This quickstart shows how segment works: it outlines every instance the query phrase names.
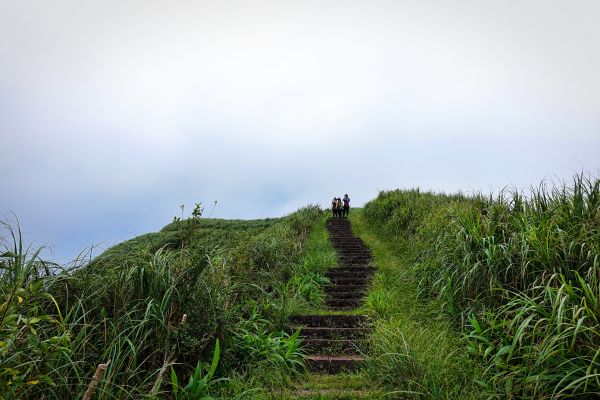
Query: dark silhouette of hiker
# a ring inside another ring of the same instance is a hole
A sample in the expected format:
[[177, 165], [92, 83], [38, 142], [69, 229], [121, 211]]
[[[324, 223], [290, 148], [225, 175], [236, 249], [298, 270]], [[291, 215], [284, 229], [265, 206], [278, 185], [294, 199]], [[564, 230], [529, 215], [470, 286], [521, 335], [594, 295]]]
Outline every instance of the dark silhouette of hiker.
[[332, 200], [332, 216], [335, 217], [337, 216], [337, 199], [335, 196]]
[[343, 207], [342, 203], [341, 198], [338, 197], [337, 199], [336, 206], [337, 213], [337, 217], [342, 217], [343, 211]]
[[343, 200], [343, 211], [342, 216], [347, 217], [348, 217], [349, 213], [350, 203], [350, 199], [347, 193], [344, 197]]

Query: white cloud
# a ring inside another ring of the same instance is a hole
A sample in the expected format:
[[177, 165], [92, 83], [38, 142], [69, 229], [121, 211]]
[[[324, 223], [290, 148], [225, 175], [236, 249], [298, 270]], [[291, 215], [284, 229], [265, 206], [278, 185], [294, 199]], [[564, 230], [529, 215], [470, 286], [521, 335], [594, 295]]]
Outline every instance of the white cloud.
[[[509, 183], [526, 186], [552, 174], [567, 177], [580, 168], [600, 170], [600, 52], [600, 26], [596, 21], [600, 6], [596, 1], [528, 1], [513, 3], [422, 1], [305, 1], [301, 2], [107, 1], [99, 2], [22, 0], [17, 2], [0, 1], [0, 130], [3, 152], [0, 162], [4, 186], [13, 189], [0, 196], [0, 212], [15, 211], [46, 236], [59, 223], [68, 232], [70, 212], [106, 221], [111, 239], [127, 237], [123, 225], [155, 230], [180, 202], [220, 200], [217, 216], [246, 217], [277, 215], [309, 202], [327, 203], [333, 193], [350, 192], [356, 205], [370, 199], [379, 189], [412, 186], [444, 190], [495, 188]], [[128, 219], [118, 208], [139, 207], [157, 219], [140, 224], [140, 213]], [[81, 243], [103, 240], [92, 232]], [[110, 225], [111, 214], [121, 222]]]

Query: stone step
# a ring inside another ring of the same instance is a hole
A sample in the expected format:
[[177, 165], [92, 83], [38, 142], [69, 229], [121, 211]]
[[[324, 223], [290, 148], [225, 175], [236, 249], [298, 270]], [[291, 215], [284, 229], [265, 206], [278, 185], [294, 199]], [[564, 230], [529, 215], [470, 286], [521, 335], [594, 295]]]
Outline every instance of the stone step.
[[326, 271], [335, 271], [354, 272], [365, 272], [374, 273], [376, 270], [376, 268], [368, 266], [369, 265], [354, 265], [350, 266], [347, 266], [331, 267]]
[[338, 245], [336, 250], [341, 251], [348, 253], [352, 253], [363, 254], [371, 255], [373, 253], [363, 246], [354, 246]]
[[310, 371], [333, 374], [343, 371], [352, 371], [358, 369], [364, 361], [364, 357], [360, 355], [344, 355], [340, 356], [322, 355], [312, 355], [307, 357], [307, 364]]
[[326, 298], [325, 303], [327, 307], [335, 307], [354, 308], [358, 308], [364, 304], [364, 299], [362, 298], [339, 299], [331, 298]]
[[331, 269], [325, 272], [326, 277], [331, 279], [340, 278], [364, 278], [369, 277], [373, 275], [373, 271], [364, 270], [350, 271], [344, 270]]
[[358, 246], [349, 246], [339, 245], [341, 246], [336, 246], [337, 248], [336, 250], [348, 253], [352, 253], [370, 255], [372, 254], [369, 250], [363, 247], [356, 245]]
[[364, 399], [382, 399], [387, 398], [384, 392], [376, 389], [372, 390], [349, 389], [345, 388], [341, 389], [330, 388], [324, 389], [316, 389], [308, 388], [306, 389], [297, 389], [285, 392], [281, 392], [277, 393], [277, 399], [291, 399], [298, 400], [305, 399], [309, 400], [322, 399], [351, 399], [355, 400]]
[[340, 284], [336, 285], [328, 285], [324, 287], [325, 294], [331, 294], [337, 292], [358, 292], [363, 294], [368, 290], [368, 285], [364, 284], [360, 285], [343, 285]]
[[321, 315], [311, 314], [307, 314], [303, 315], [296, 315], [289, 318], [292, 325], [298, 326], [298, 325], [310, 327], [346, 328], [356, 328], [368, 325], [368, 317], [365, 315], [347, 315], [325, 314]]
[[366, 344], [362, 341], [343, 339], [304, 339], [302, 343], [305, 349], [310, 352], [317, 354], [345, 355], [362, 354], [364, 351]]
[[300, 328], [302, 337], [308, 339], [350, 339], [363, 338], [367, 336], [370, 331], [364, 327], [344, 327], [340, 328], [322, 327], [302, 327], [294, 326], [289, 329], [294, 331]]
[[345, 264], [349, 263], [354, 264], [368, 264], [372, 261], [372, 257], [368, 256], [341, 256], [339, 257], [338, 258], [338, 264], [342, 265]]
[[360, 259], [365, 260], [365, 264], [368, 264], [373, 258], [374, 257], [370, 255], [352, 254], [348, 254], [338, 253], [337, 259], [341, 261], [349, 259], [354, 260]]
[[365, 295], [363, 292], [355, 291], [346, 292], [342, 291], [338, 291], [336, 292], [332, 292], [326, 293], [326, 299], [364, 299]]
[[356, 310], [358, 308], [356, 307], [327, 307], [328, 312], [329, 311], [336, 312], [351, 312]]
[[333, 276], [329, 278], [331, 284], [338, 285], [367, 285], [369, 282], [370, 284], [371, 276], [355, 277], [339, 277]]
[[340, 264], [341, 267], [358, 267], [367, 265], [369, 264], [363, 261], [346, 261]]

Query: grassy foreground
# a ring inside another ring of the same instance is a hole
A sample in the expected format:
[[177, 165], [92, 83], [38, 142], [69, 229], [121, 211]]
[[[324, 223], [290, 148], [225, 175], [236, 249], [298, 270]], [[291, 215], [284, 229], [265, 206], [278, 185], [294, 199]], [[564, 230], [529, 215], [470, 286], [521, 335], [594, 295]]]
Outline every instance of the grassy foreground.
[[[464, 348], [485, 367], [477, 379], [482, 397], [504, 399], [600, 398], [600, 181], [578, 175], [571, 185], [551, 186], [542, 185], [526, 194], [504, 192], [497, 196], [467, 196], [426, 193], [416, 190], [383, 192], [365, 206], [364, 217], [378, 237], [391, 244], [411, 272], [409, 276], [398, 275], [396, 279], [416, 282], [418, 292], [407, 292], [408, 288], [394, 281], [383, 282], [370, 298], [373, 308], [382, 314], [390, 314], [389, 304], [401, 304], [416, 295], [425, 303], [439, 304], [438, 314], [452, 318], [463, 334]], [[395, 336], [401, 337], [419, 329], [404, 325]], [[403, 289], [395, 293], [383, 288], [396, 286]], [[407, 368], [399, 363], [397, 368]], [[437, 383], [429, 387], [441, 387]]]
[[244, 221], [205, 220], [201, 218], [201, 208], [197, 207], [189, 218], [177, 218], [160, 232], [139, 237], [110, 249], [90, 262], [79, 262], [63, 268], [44, 262], [43, 250], [25, 246], [17, 223], [4, 222], [0, 258], [0, 397], [4, 399], [147, 399], [252, 398], [257, 390], [283, 386], [302, 369], [302, 356], [297, 335], [288, 333], [283, 328], [290, 313], [317, 307], [324, 297], [320, 288], [323, 278], [317, 273], [320, 263], [328, 263], [326, 252], [306, 259], [306, 245], [314, 226], [324, 219], [318, 207], [308, 207], [276, 220]]
[[412, 260], [415, 255], [415, 249], [409, 241], [393, 241], [381, 236], [376, 225], [371, 225], [365, 217], [363, 210], [354, 210], [351, 216], [354, 231], [372, 249], [375, 263], [378, 269], [363, 311], [371, 316], [376, 324], [371, 340], [371, 352], [367, 359], [366, 376], [378, 387], [383, 387], [388, 398], [417, 399], [469, 399], [480, 398], [477, 389], [474, 385], [475, 369], [460, 341], [460, 335], [447, 318], [438, 314], [435, 303], [418, 299], [418, 286], [412, 274]]
[[369, 313], [375, 325], [363, 371], [326, 377], [304, 373], [301, 340], [286, 327], [290, 314], [323, 312], [323, 272], [337, 260], [325, 230], [326, 215], [317, 207], [306, 207], [284, 218], [252, 221], [203, 220], [198, 206], [189, 218], [177, 218], [159, 232], [143, 235], [114, 247], [95, 259], [60, 268], [43, 260], [43, 250], [25, 246], [17, 223], [3, 222], [0, 249], [0, 399], [300, 399], [579, 399], [600, 398], [600, 181], [579, 176], [569, 185], [548, 187], [543, 184], [526, 195], [506, 192], [496, 196], [472, 196], [426, 193], [416, 190], [382, 192], [363, 209], [350, 212], [354, 231], [373, 251], [376, 274], [364, 307], [351, 313]]

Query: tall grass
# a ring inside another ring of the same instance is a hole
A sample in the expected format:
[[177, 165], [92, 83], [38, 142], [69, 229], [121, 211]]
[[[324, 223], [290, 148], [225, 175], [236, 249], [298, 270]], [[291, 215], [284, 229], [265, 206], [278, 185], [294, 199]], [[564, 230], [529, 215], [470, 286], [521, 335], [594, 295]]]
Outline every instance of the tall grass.
[[[0, 399], [29, 398], [82, 398], [99, 364], [107, 364], [94, 392], [94, 399], [156, 398], [173, 395], [174, 386], [169, 377], [201, 376], [199, 371], [208, 370], [204, 363], [212, 358], [217, 341], [221, 343], [217, 367], [212, 367], [215, 384], [177, 385], [179, 398], [187, 398], [186, 389], [207, 395], [225, 390], [229, 382], [220, 378], [227, 376], [245, 376], [262, 360], [260, 351], [265, 349], [239, 340], [245, 334], [274, 348], [270, 355], [274, 359], [283, 354], [284, 362], [277, 365], [282, 377], [302, 364], [297, 335], [289, 335], [282, 330], [291, 299], [299, 298], [297, 285], [289, 285], [312, 227], [322, 216], [318, 207], [309, 206], [281, 219], [245, 223], [241, 221], [177, 220], [159, 233], [146, 235], [109, 250], [90, 262], [80, 262], [67, 267], [50, 266], [42, 260], [42, 250], [25, 247], [18, 223], [3, 223], [0, 257]], [[262, 322], [256, 333], [246, 325], [250, 315]]]
[[466, 349], [489, 365], [480, 384], [494, 398], [587, 398], [600, 395], [600, 307], [600, 181], [581, 174], [574, 177], [570, 185], [541, 184], [527, 193], [505, 191], [495, 196], [471, 196], [422, 193], [418, 190], [384, 192], [365, 206], [365, 214], [383, 235], [394, 240], [408, 240], [414, 246], [413, 273], [419, 284], [421, 295], [438, 301], [444, 312], [452, 315], [464, 330]]

